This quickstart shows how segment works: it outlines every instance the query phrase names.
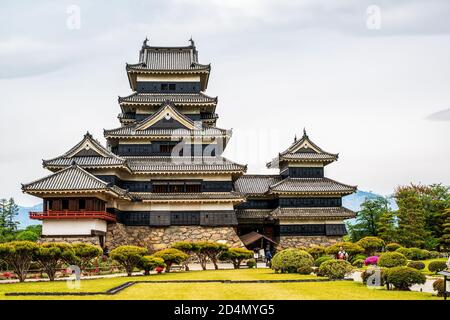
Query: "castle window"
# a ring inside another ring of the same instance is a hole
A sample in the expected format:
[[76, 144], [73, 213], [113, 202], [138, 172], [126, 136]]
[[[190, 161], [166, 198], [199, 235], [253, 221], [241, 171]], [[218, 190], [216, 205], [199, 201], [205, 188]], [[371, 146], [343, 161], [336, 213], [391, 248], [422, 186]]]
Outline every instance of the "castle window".
[[174, 147], [174, 145], [162, 144], [160, 146], [160, 152], [163, 153], [171, 153]]
[[161, 91], [167, 91], [168, 89], [168, 84], [167, 83], [163, 83], [162, 85], [161, 83]]
[[85, 210], [86, 208], [86, 203], [85, 199], [80, 199], [78, 204], [79, 210]]
[[69, 200], [67, 199], [63, 199], [62, 202], [62, 210], [68, 210], [69, 208]]
[[172, 91], [176, 90], [176, 84], [172, 83], [170, 84], [169, 85], [169, 90], [173, 90]]

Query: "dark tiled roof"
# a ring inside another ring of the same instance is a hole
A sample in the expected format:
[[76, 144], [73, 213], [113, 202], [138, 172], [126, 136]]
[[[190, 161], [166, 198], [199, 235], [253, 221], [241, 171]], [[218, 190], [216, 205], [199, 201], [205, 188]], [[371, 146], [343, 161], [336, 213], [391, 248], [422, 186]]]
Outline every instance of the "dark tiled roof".
[[208, 157], [198, 158], [176, 157], [169, 157], [171, 156], [163, 157], [157, 156], [151, 157], [147, 156], [126, 157], [128, 165], [133, 172], [171, 172], [175, 173], [186, 172], [216, 172], [220, 171], [243, 172], [246, 170], [246, 166], [235, 163], [223, 157]]
[[237, 209], [236, 211], [236, 215], [238, 219], [263, 219], [270, 218], [270, 213], [274, 210], [270, 209]]
[[177, 137], [186, 137], [190, 136], [195, 137], [222, 137], [231, 135], [231, 131], [223, 129], [217, 128], [203, 128], [198, 130], [178, 129], [154, 129], [150, 128], [142, 130], [136, 130], [136, 123], [118, 128], [108, 130], [104, 130], [105, 137], [135, 136], [136, 137], [168, 136]]
[[174, 93], [173, 94], [155, 93], [134, 93], [128, 96], [124, 97], [119, 97], [119, 103], [136, 103], [155, 104], [157, 105], [162, 103], [167, 100], [172, 101], [175, 105], [182, 104], [217, 104], [217, 97], [213, 98], [208, 96], [201, 92], [199, 93], [182, 93], [178, 94]]
[[238, 200], [243, 199], [243, 195], [235, 192], [218, 192], [212, 193], [208, 192], [200, 193], [162, 193], [140, 192], [130, 192], [129, 195], [136, 199], [145, 200], [199, 200]]
[[264, 194], [268, 191], [270, 186], [280, 181], [281, 177], [277, 175], [244, 175], [238, 179], [235, 183], [235, 187], [236, 191], [243, 193], [247, 195], [260, 195]]
[[159, 70], [164, 71], [183, 70], [203, 70], [210, 71], [210, 65], [205, 65], [198, 63], [198, 53], [194, 45], [179, 47], [155, 47], [144, 44], [141, 50], [139, 63], [135, 64], [127, 64], [127, 70]]
[[114, 187], [94, 176], [77, 165], [74, 164], [57, 172], [28, 184], [22, 184], [22, 190], [28, 193], [43, 192], [72, 191], [70, 190], [82, 191], [86, 191], [109, 190], [114, 192], [119, 195], [125, 195], [125, 191], [115, 186]]
[[270, 214], [272, 218], [295, 219], [334, 219], [332, 218], [341, 219], [346, 219], [353, 218], [357, 215], [352, 211], [344, 207], [323, 207], [321, 208], [278, 208], [274, 210]]
[[356, 191], [356, 186], [351, 186], [343, 184], [328, 178], [286, 178], [281, 181], [270, 186], [270, 191], [277, 193], [289, 192], [300, 193], [331, 193], [348, 194], [352, 193]]
[[[59, 168], [69, 166], [74, 162], [79, 165], [86, 168], [91, 167], [102, 167], [107, 166], [112, 167], [125, 166], [126, 160], [118, 156], [103, 146], [100, 142], [93, 138], [91, 134], [86, 133], [83, 139], [72, 148], [61, 156], [48, 160], [43, 160], [43, 166], [47, 168]], [[94, 155], [81, 155], [79, 154], [87, 150], [88, 152], [92, 151]]]

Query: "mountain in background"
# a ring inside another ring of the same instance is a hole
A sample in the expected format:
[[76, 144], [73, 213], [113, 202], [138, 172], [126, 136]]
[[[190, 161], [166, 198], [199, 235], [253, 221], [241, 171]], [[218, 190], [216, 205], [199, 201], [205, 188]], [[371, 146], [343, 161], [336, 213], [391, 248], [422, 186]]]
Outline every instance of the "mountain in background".
[[[356, 212], [360, 210], [361, 204], [367, 199], [374, 199], [381, 195], [371, 192], [362, 191], [358, 191], [351, 195], [343, 197], [343, 206], [352, 210]], [[32, 207], [27, 207], [19, 206], [19, 213], [16, 219], [20, 223], [19, 228], [21, 229], [25, 228], [30, 225], [41, 224], [41, 222], [37, 220], [31, 220], [29, 217], [29, 211], [35, 211], [39, 212], [42, 211], [42, 203], [36, 205]], [[390, 199], [391, 206], [394, 210], [398, 209], [398, 208], [394, 199]]]

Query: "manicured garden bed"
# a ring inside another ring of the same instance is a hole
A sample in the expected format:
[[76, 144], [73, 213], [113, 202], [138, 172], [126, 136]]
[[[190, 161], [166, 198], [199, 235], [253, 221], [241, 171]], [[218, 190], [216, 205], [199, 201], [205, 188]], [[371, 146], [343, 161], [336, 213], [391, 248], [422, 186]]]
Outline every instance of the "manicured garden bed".
[[288, 274], [275, 274], [271, 269], [241, 269], [239, 270], [221, 270], [180, 272], [174, 273], [134, 277], [124, 277], [88, 280], [82, 280], [80, 289], [69, 289], [65, 281], [45, 282], [30, 282], [0, 285], [0, 299], [197, 299], [201, 300], [206, 299], [356, 299], [360, 300], [367, 299], [401, 300], [418, 299], [440, 299], [428, 293], [391, 291], [383, 289], [369, 289], [362, 284], [350, 281], [307, 282], [287, 283], [173, 283], [138, 283], [114, 295], [72, 296], [4, 296], [7, 292], [98, 292], [105, 291], [129, 281], [194, 280], [300, 280], [323, 279], [314, 275]]

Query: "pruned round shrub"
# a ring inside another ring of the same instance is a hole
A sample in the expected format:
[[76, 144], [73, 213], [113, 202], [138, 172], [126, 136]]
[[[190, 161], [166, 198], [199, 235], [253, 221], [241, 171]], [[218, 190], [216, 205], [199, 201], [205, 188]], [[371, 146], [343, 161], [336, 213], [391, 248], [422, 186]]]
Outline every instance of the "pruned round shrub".
[[66, 243], [55, 243], [43, 243], [38, 245], [38, 249], [35, 254], [34, 259], [37, 263], [40, 268], [46, 273], [50, 281], [54, 281], [57, 271], [62, 267], [64, 263], [69, 263], [75, 260], [75, 253], [71, 245]]
[[401, 247], [397, 249], [394, 251], [403, 255], [408, 258], [409, 258], [410, 254], [410, 252], [409, 248]]
[[271, 265], [272, 269], [276, 272], [299, 273], [304, 274], [308, 274], [312, 272], [312, 268], [314, 264], [314, 260], [312, 256], [307, 252], [302, 250], [296, 249], [286, 249], [279, 252], [275, 255], [271, 261]]
[[321, 276], [325, 276], [329, 278], [330, 279], [344, 279], [346, 275], [350, 274], [352, 272], [353, 268], [351, 264], [347, 261], [343, 260], [337, 260], [333, 259], [335, 260], [330, 260], [323, 262], [319, 268], [319, 270], [318, 274]]
[[444, 295], [445, 291], [444, 279], [440, 278], [433, 282], [433, 287], [434, 291], [437, 291], [437, 296], [442, 297]]
[[368, 268], [361, 273], [361, 276], [363, 284], [367, 285], [369, 280], [369, 285], [374, 286], [384, 286], [385, 282], [385, 269], [383, 268]]
[[353, 262], [357, 260], [362, 260], [364, 261], [367, 257], [366, 255], [362, 254], [358, 254], [354, 256], [353, 256], [351, 260], [351, 262]]
[[159, 268], [163, 268], [166, 267], [166, 266], [163, 259], [158, 257], [155, 257], [151, 255], [146, 255], [148, 256], [143, 256], [140, 261], [139, 265], [144, 271], [145, 275], [149, 275], [150, 271], [154, 270], [159, 267]]
[[390, 243], [385, 246], [386, 251], [391, 252], [395, 251], [400, 248], [402, 248], [402, 246], [400, 244], [396, 243]]
[[364, 263], [367, 267], [367, 265], [377, 265], [379, 258], [378, 256], [369, 256], [371, 257], [367, 257], [364, 261]]
[[242, 248], [229, 248], [221, 253], [218, 257], [219, 260], [226, 261], [231, 261], [235, 269], [239, 269], [242, 262], [244, 260], [253, 258], [254, 253], [253, 252], [253, 251]]
[[329, 254], [336, 256], [340, 250], [340, 246], [341, 247], [346, 251], [349, 256], [349, 258], [350, 262], [355, 255], [364, 253], [365, 249], [360, 246], [354, 243], [350, 242], [340, 242], [326, 248], [326, 253]]
[[322, 256], [318, 258], [314, 261], [314, 265], [317, 267], [321, 267], [319, 266], [324, 262], [330, 260], [331, 260], [335, 259], [330, 256]]
[[247, 260], [246, 264], [249, 268], [253, 268], [256, 267], [256, 260], [254, 259], [251, 259]]
[[352, 266], [356, 267], [357, 268], [362, 268], [365, 264], [365, 260], [361, 259], [356, 259], [358, 260], [354, 260], [352, 264]]
[[445, 261], [433, 261], [429, 263], [428, 268], [429, 271], [432, 272], [436, 273], [447, 269], [447, 266]]
[[173, 248], [167, 248], [169, 249], [164, 249], [156, 252], [152, 255], [155, 257], [162, 258], [164, 262], [166, 265], [166, 272], [170, 272], [171, 267], [173, 264], [177, 264], [181, 263], [188, 258], [188, 255], [180, 250]]
[[438, 251], [429, 251], [429, 259], [435, 259], [439, 258], [440, 254]]
[[414, 248], [409, 248], [409, 252], [407, 256], [409, 259], [417, 261], [418, 260], [424, 260], [428, 259], [430, 255], [428, 250], [426, 250], [418, 248], [412, 247]]
[[368, 236], [359, 240], [356, 244], [363, 248], [364, 249], [366, 254], [370, 255], [374, 255], [375, 252], [380, 251], [384, 248], [385, 244], [384, 240], [380, 238], [372, 236]]
[[114, 249], [110, 252], [110, 257], [116, 261], [124, 267], [126, 271], [128, 276], [131, 276], [133, 271], [141, 262], [142, 257], [149, 251], [145, 248], [129, 245], [124, 245], [126, 246], [121, 246]]
[[405, 266], [398, 267], [394, 267], [386, 270], [386, 282], [393, 285], [397, 290], [409, 291], [410, 287], [415, 284], [423, 284], [426, 282], [426, 278], [424, 274], [423, 274], [418, 270]]
[[425, 264], [423, 262], [419, 261], [410, 261], [407, 265], [408, 267], [413, 268], [419, 270], [423, 270], [425, 268]]
[[398, 252], [387, 252], [385, 253], [384, 253], [379, 257], [378, 264], [381, 267], [389, 268], [402, 266], [406, 266], [407, 262], [408, 262], [406, 257], [402, 254]]
[[325, 247], [321, 246], [312, 246], [306, 250], [315, 260], [324, 255], [325, 253]]

